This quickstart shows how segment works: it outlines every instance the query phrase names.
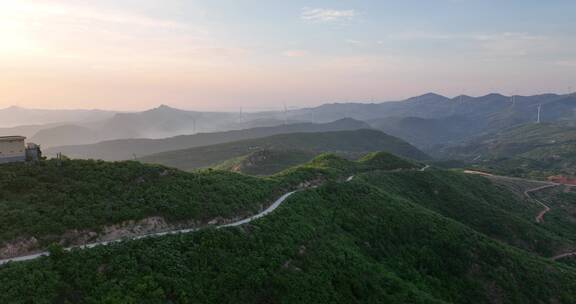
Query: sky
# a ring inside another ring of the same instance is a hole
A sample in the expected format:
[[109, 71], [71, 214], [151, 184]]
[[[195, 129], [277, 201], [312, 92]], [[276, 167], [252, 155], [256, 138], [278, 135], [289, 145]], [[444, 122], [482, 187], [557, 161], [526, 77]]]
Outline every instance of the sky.
[[482, 95], [492, 92], [527, 95], [548, 92], [566, 93], [576, 86], [576, 0], [335, 0], [331, 1], [275, 0], [0, 0], [0, 108], [14, 105], [31, 108], [94, 108], [118, 110], [141, 110], [164, 104], [185, 109], [200, 110], [233, 111], [241, 107], [247, 111], [279, 109], [286, 103], [290, 107], [307, 107], [329, 102], [377, 102], [402, 99], [429, 92], [447, 95]]

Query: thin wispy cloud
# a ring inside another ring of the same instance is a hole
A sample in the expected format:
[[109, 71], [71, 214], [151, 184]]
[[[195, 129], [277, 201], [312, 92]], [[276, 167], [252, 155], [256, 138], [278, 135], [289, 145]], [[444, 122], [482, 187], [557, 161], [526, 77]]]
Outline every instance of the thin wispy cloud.
[[576, 67], [576, 59], [574, 60], [563, 60], [555, 62], [556, 65], [564, 67]]
[[[551, 87], [572, 84], [576, 70], [576, 40], [571, 29], [576, 28], [576, 21], [569, 13], [576, 8], [574, 1], [558, 1], [554, 4], [535, 2], [529, 6], [521, 1], [511, 1], [497, 10], [481, 1], [464, 0], [364, 1], [252, 1], [222, 0], [168, 1], [164, 0], [88, 1], [60, 0], [0, 0], [0, 104], [10, 105], [13, 100], [29, 105], [79, 106], [82, 99], [103, 101], [103, 107], [118, 107], [114, 100], [131, 100], [140, 107], [153, 106], [160, 100], [185, 103], [192, 101], [210, 107], [217, 102], [234, 106], [238, 102], [262, 105], [282, 94], [306, 104], [346, 93], [352, 97], [370, 93], [409, 95], [415, 87], [461, 89], [465, 77], [472, 83], [514, 79], [517, 87], [533, 87], [535, 82]], [[392, 85], [383, 91], [382, 81]], [[541, 16], [537, 22], [528, 18], [535, 15]], [[351, 83], [356, 85], [357, 92], [349, 88]]]
[[295, 58], [296, 57], [304, 57], [310, 54], [307, 51], [303, 50], [287, 50], [283, 52], [283, 56]]
[[406, 31], [402, 32], [392, 33], [386, 36], [386, 40], [397, 41], [404, 41], [417, 42], [423, 44], [434, 43], [440, 41], [444, 43], [448, 43], [453, 46], [465, 46], [472, 47], [477, 50], [484, 51], [496, 56], [524, 56], [530, 53], [536, 52], [541, 53], [545, 51], [555, 51], [555, 44], [552, 38], [544, 36], [521, 32], [503, 32], [481, 33], [420, 31]]
[[360, 14], [355, 10], [342, 10], [319, 8], [312, 8], [306, 7], [302, 9], [301, 19], [309, 22], [322, 23], [330, 23], [342, 21], [348, 21], [352, 20]]

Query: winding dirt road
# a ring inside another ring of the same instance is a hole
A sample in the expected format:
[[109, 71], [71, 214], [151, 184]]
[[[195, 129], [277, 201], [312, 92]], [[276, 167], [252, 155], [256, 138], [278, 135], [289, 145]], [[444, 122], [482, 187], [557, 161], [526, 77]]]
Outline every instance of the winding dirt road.
[[529, 199], [537, 203], [543, 207], [544, 209], [540, 212], [538, 214], [535, 218], [536, 223], [540, 223], [544, 222], [544, 215], [550, 211], [551, 211], [551, 208], [547, 205], [541, 201], [531, 196], [533, 195], [530, 194], [540, 191], [552, 188], [559, 186], [559, 184], [549, 184], [551, 185], [546, 185], [528, 190], [524, 192], [525, 196]]
[[[190, 233], [206, 228], [206, 227], [186, 229], [164, 232], [155, 233], [127, 238], [88, 244], [80, 246], [65, 248], [64, 251], [70, 251], [74, 249], [88, 249], [100, 246], [104, 246], [115, 243], [140, 239], [170, 235]], [[285, 193], [265, 210], [248, 218], [235, 222], [218, 226], [215, 229], [219, 229], [231, 227], [236, 227], [244, 225], [268, 215], [275, 210], [291, 196], [296, 193], [305, 189]], [[532, 197], [531, 194], [540, 191], [561, 185], [562, 184], [550, 183], [550, 184], [527, 190], [524, 192], [525, 196], [539, 204], [545, 208], [537, 215], [535, 219], [537, 223], [542, 223], [545, 214], [549, 212], [551, 208], [539, 200]], [[48, 256], [49, 252], [46, 251], [35, 254], [12, 258], [0, 260], [0, 265], [6, 264], [10, 262], [17, 262], [33, 260], [44, 256]], [[492, 177], [497, 177], [517, 180], [520, 178], [514, 178], [502, 176], [496, 176], [476, 171], [465, 171], [465, 173], [470, 174], [482, 175]], [[569, 252], [552, 257], [551, 260], [556, 260], [576, 256], [576, 252]], [[351, 182], [355, 176], [351, 176], [346, 179], [346, 182]], [[426, 171], [430, 166], [428, 165], [420, 169], [420, 171]]]
[[[120, 239], [110, 241], [98, 242], [84, 245], [65, 248], [64, 251], [70, 251], [74, 249], [86, 249], [93, 248], [97, 246], [104, 246], [115, 243], [154, 237], [159, 237], [169, 235], [192, 233], [210, 226], [205, 227], [186, 229], [155, 233]], [[304, 189], [298, 190], [286, 193], [279, 198], [271, 205], [268, 208], [261, 212], [248, 218], [235, 222], [216, 226], [216, 229], [241, 226], [266, 216], [274, 211], [291, 196], [299, 191], [306, 190], [306, 188]], [[6, 264], [10, 262], [17, 262], [33, 260], [45, 256], [49, 256], [49, 251], [34, 254], [0, 260], [0, 265]], [[346, 179], [346, 182], [351, 182], [355, 176], [351, 176]]]
[[[544, 217], [547, 213], [551, 211], [551, 208], [540, 200], [537, 199], [531, 195], [531, 194], [548, 189], [560, 186], [564, 184], [549, 182], [545, 182], [548, 184], [527, 190], [523, 193], [528, 199], [535, 202], [543, 207], [543, 210], [538, 213], [535, 217], [535, 221], [540, 224], [544, 222]], [[512, 177], [502, 176], [493, 175], [488, 173], [477, 171], [467, 170], [463, 173], [469, 174], [486, 176], [487, 177], [508, 179], [513, 180], [518, 180], [531, 181], [533, 180]], [[555, 261], [562, 259], [576, 256], [576, 252], [567, 252], [550, 258]], [[576, 186], [564, 185], [570, 187], [576, 187]]]

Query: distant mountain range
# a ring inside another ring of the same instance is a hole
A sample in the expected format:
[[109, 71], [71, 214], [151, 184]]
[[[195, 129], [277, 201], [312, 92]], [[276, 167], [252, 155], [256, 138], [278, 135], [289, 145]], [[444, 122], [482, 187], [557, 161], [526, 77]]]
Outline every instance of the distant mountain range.
[[73, 158], [89, 158], [107, 160], [125, 160], [157, 153], [236, 141], [264, 137], [279, 134], [310, 132], [324, 132], [333, 131], [354, 130], [370, 128], [370, 126], [364, 122], [351, 119], [342, 119], [334, 122], [322, 124], [306, 123], [294, 124], [271, 127], [264, 127], [222, 132], [208, 133], [202, 133], [191, 135], [185, 135], [161, 139], [126, 139], [100, 142], [95, 144], [64, 146], [46, 149], [47, 155], [54, 155], [60, 153]]
[[[253, 160], [269, 156], [279, 156], [278, 153], [269, 153], [273, 151], [289, 151], [298, 156], [302, 156], [302, 163], [309, 160], [319, 153], [326, 152], [333, 152], [343, 154], [350, 154], [358, 157], [369, 152], [384, 151], [415, 160], [425, 160], [431, 158], [424, 153], [402, 140], [379, 131], [364, 129], [360, 130], [323, 132], [317, 133], [297, 133], [283, 134], [267, 137], [233, 142], [216, 145], [204, 146], [181, 150], [165, 152], [144, 157], [140, 159], [142, 162], [161, 164], [185, 170], [189, 170], [216, 165], [224, 161], [236, 158], [249, 158]], [[289, 160], [285, 161], [285, 157], [277, 158], [279, 162], [287, 164], [277, 169], [284, 169], [297, 164], [297, 160]], [[267, 150], [266, 154], [258, 153], [255, 158], [254, 153]]]
[[87, 122], [104, 120], [110, 118], [118, 112], [101, 110], [59, 110], [37, 109], [30, 109], [14, 106], [3, 109], [0, 109], [0, 128], [7, 128], [26, 125], [39, 125], [59, 123], [60, 124], [74, 122]]
[[[200, 133], [209, 133], [311, 122], [318, 123], [325, 123], [345, 118], [349, 118], [368, 122], [372, 127], [401, 138], [432, 154], [438, 145], [457, 145], [471, 137], [492, 133], [499, 130], [536, 121], [538, 117], [538, 108], [541, 104], [541, 122], [570, 121], [576, 119], [576, 95], [545, 94], [532, 96], [506, 96], [498, 94], [491, 94], [479, 97], [461, 96], [450, 98], [432, 93], [424, 95], [401, 101], [366, 104], [362, 103], [346, 103], [326, 104], [318, 107], [285, 111], [275, 111], [252, 113], [232, 113], [202, 112], [182, 110], [163, 105], [147, 111], [130, 113], [122, 113], [94, 110], [90, 111], [60, 110], [31, 110], [13, 107], [0, 111], [0, 122], [12, 124], [18, 121], [34, 124], [8, 128], [0, 128], [0, 135], [24, 135], [47, 148], [72, 145], [89, 144], [119, 139], [158, 139]], [[84, 157], [84, 152], [77, 155]]]
[[0, 134], [19, 134], [29, 137], [31, 141], [42, 145], [47, 148], [58, 146], [96, 143], [102, 141], [118, 139], [145, 138], [163, 138], [181, 135], [187, 135], [199, 133], [214, 132], [281, 125], [287, 123], [293, 124], [302, 121], [288, 120], [280, 120], [273, 118], [256, 118], [246, 121], [237, 113], [199, 112], [182, 110], [163, 105], [156, 108], [142, 112], [126, 113], [114, 113], [102, 120], [93, 121], [91, 120], [54, 123], [43, 125], [24, 126], [0, 129]]

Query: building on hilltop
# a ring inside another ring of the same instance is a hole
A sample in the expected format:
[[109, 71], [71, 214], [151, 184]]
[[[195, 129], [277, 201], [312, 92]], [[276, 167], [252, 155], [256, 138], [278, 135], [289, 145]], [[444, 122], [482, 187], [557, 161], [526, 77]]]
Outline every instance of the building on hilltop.
[[41, 157], [41, 153], [40, 146], [32, 143], [25, 144], [26, 137], [20, 136], [0, 136], [0, 164], [3, 163], [24, 162], [29, 161], [38, 161]]

